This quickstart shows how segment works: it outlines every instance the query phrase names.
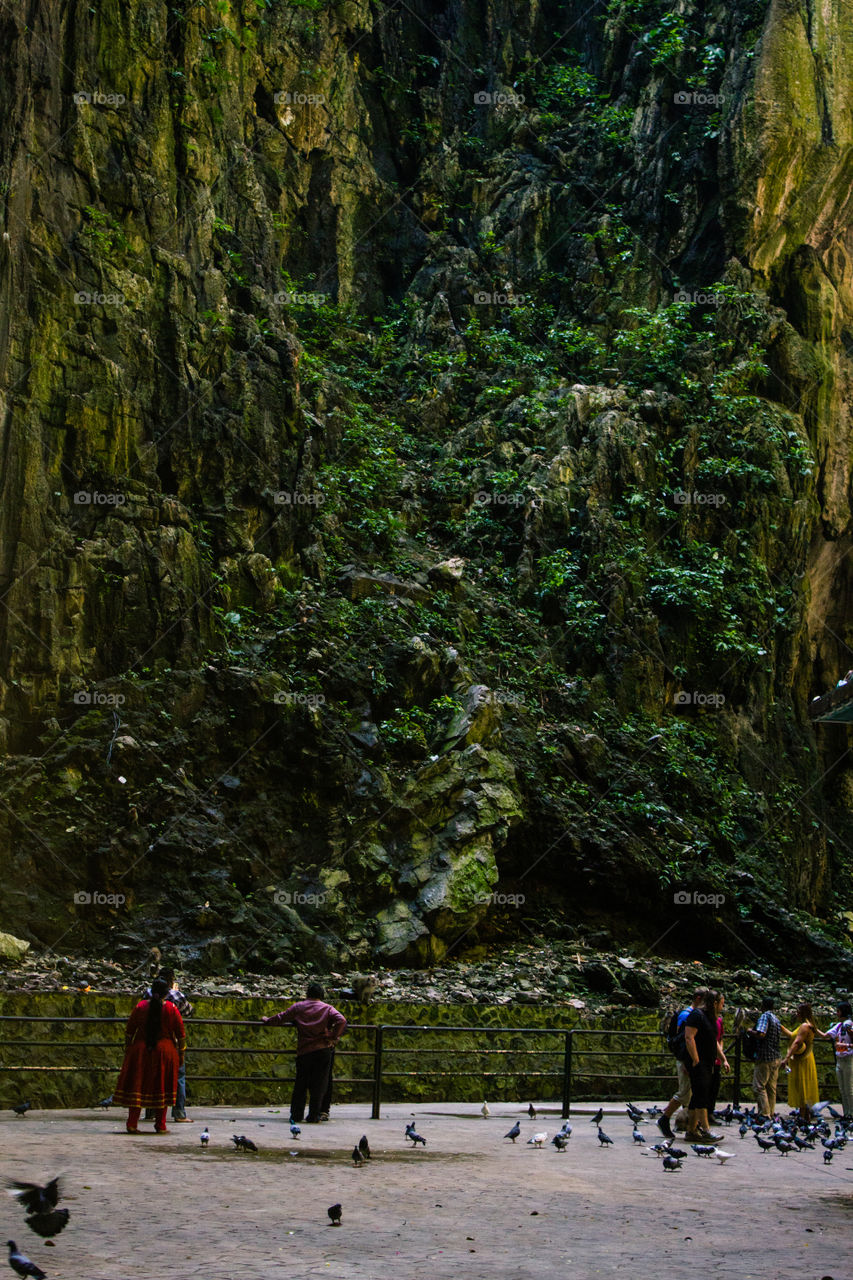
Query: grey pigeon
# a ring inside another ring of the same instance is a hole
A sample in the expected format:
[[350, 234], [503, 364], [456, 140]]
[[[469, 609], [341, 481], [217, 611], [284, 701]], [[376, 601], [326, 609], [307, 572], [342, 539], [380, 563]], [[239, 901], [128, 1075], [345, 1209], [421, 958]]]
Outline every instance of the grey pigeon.
[[691, 1148], [698, 1157], [711, 1158], [716, 1155], [716, 1148], [714, 1145], [700, 1144], [691, 1144]]
[[413, 1122], [406, 1127], [405, 1137], [412, 1141], [414, 1147], [416, 1147], [419, 1143], [425, 1146], [427, 1140], [417, 1133]]
[[601, 1121], [604, 1115], [603, 1108], [599, 1108], [599, 1109], [595, 1114], [590, 1120], [590, 1123], [600, 1126]]
[[632, 1134], [633, 1142], [642, 1145], [646, 1144], [645, 1143], [645, 1139], [643, 1135], [637, 1127], [634, 1127]]
[[358, 1143], [358, 1149], [366, 1160], [370, 1160], [371, 1156], [368, 1139], [366, 1135], [362, 1135]]
[[34, 1183], [11, 1181], [9, 1194], [18, 1200], [24, 1206], [28, 1213], [35, 1214], [48, 1212], [56, 1206], [61, 1194], [60, 1179], [58, 1175], [43, 1187]]
[[359, 1149], [358, 1145], [355, 1145], [352, 1152], [351, 1157], [353, 1163], [356, 1167], [360, 1167], [365, 1163], [365, 1159], [362, 1153]]
[[602, 1147], [609, 1145], [613, 1145], [613, 1140], [607, 1136], [599, 1125], [597, 1136]]
[[528, 1110], [528, 1115], [531, 1120], [536, 1120], [536, 1111], [532, 1103], [529, 1103]]
[[301, 1133], [301, 1129], [299, 1125], [294, 1122], [290, 1122], [290, 1131], [291, 1135], [294, 1140], [299, 1138]]
[[14, 1241], [8, 1239], [9, 1256], [8, 1261], [13, 1270], [21, 1277], [31, 1276], [36, 1280], [46, 1280], [46, 1273], [35, 1264], [24, 1254], [19, 1251]]
[[100, 1108], [106, 1110], [112, 1105], [112, 1095], [100, 1100], [95, 1104], [93, 1109]]
[[27, 1111], [33, 1108], [31, 1101], [26, 1101], [20, 1104], [14, 1105], [12, 1109], [16, 1115], [22, 1118], [25, 1117]]
[[206, 1126], [200, 1135], [200, 1141], [203, 1148], [207, 1148], [209, 1141], [210, 1136], [209, 1131]]
[[508, 1138], [515, 1144], [516, 1139], [520, 1136], [521, 1129], [520, 1124], [517, 1120], [510, 1130], [504, 1135], [504, 1139]]
[[236, 1150], [243, 1150], [257, 1152], [258, 1148], [254, 1142], [246, 1137], [233, 1135], [232, 1140], [235, 1144]]
[[676, 1158], [672, 1156], [665, 1156], [662, 1161], [663, 1169], [666, 1171], [676, 1171], [680, 1170], [682, 1166], [680, 1161]]
[[557, 1150], [562, 1152], [566, 1150], [568, 1140], [567, 1136], [562, 1133], [558, 1133], [550, 1140]]
[[328, 1208], [327, 1213], [332, 1226], [338, 1227], [341, 1225], [342, 1207], [340, 1203], [338, 1203]]

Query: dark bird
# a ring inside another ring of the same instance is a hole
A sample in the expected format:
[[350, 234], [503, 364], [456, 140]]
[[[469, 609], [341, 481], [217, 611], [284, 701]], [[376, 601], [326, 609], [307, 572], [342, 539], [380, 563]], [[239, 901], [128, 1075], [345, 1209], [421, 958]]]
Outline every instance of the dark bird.
[[23, 1118], [28, 1110], [32, 1109], [31, 1101], [26, 1101], [13, 1107], [12, 1109], [16, 1115]]
[[749, 1131], [749, 1125], [745, 1122], [739, 1126], [739, 1134], [741, 1139], [743, 1139]]
[[558, 1151], [565, 1151], [567, 1145], [568, 1139], [563, 1133], [557, 1133], [551, 1140], [552, 1145], [554, 1145]]
[[328, 1208], [327, 1213], [332, 1226], [338, 1227], [341, 1225], [342, 1207], [339, 1203]]
[[560, 1132], [566, 1136], [567, 1138], [571, 1137], [573, 1130], [572, 1126], [568, 1120], [565, 1120], [563, 1124], [562, 1128]]
[[420, 1143], [425, 1146], [427, 1140], [417, 1133], [413, 1122], [406, 1126], [405, 1137], [412, 1141], [414, 1148]]
[[294, 1122], [290, 1122], [290, 1129], [291, 1137], [295, 1140], [299, 1138], [301, 1133], [301, 1129], [299, 1125]]
[[257, 1152], [258, 1149], [256, 1145], [253, 1141], [244, 1136], [240, 1136], [232, 1135], [232, 1140], [235, 1144], [236, 1150], [243, 1150]]
[[27, 1225], [33, 1232], [46, 1239], [50, 1239], [56, 1236], [64, 1229], [68, 1222], [70, 1215], [68, 1208], [62, 1208], [32, 1215], [26, 1218]]
[[597, 1136], [602, 1147], [608, 1145], [613, 1145], [613, 1140], [608, 1137], [599, 1126]]
[[687, 1154], [684, 1150], [675, 1147], [670, 1144], [667, 1148], [667, 1153], [678, 1159], [685, 1159]]
[[601, 1125], [600, 1124], [604, 1114], [603, 1108], [599, 1108], [595, 1115], [590, 1119], [590, 1123], [597, 1125]]
[[637, 1127], [635, 1126], [632, 1133], [633, 1142], [642, 1145], [646, 1144], [645, 1143], [645, 1139], [643, 1135]]
[[691, 1148], [696, 1155], [700, 1157], [712, 1157], [716, 1155], [716, 1147], [712, 1145], [695, 1144], [691, 1144]]
[[823, 1160], [826, 1165], [830, 1164], [833, 1158], [833, 1151], [829, 1150], [825, 1150], [823, 1153]]
[[29, 1214], [41, 1214], [48, 1213], [55, 1208], [61, 1195], [60, 1177], [56, 1177], [43, 1187], [37, 1184], [25, 1182], [11, 1181], [9, 1185], [9, 1195], [19, 1200]]
[[31, 1276], [36, 1280], [46, 1280], [46, 1273], [35, 1264], [25, 1255], [19, 1251], [14, 1241], [8, 1239], [9, 1256], [8, 1261], [13, 1270], [21, 1277]]
[[635, 1125], [639, 1123], [640, 1120], [644, 1119], [644, 1114], [642, 1110], [629, 1103], [626, 1109], [628, 1116], [634, 1121]]
[[360, 1167], [365, 1163], [365, 1159], [358, 1147], [356, 1144], [353, 1149], [351, 1156], [353, 1163], [356, 1167]]
[[504, 1139], [508, 1138], [512, 1140], [513, 1144], [520, 1135], [521, 1129], [520, 1124], [517, 1120], [510, 1130], [504, 1135]]
[[721, 1121], [727, 1125], [731, 1123], [733, 1118], [733, 1107], [730, 1102], [720, 1116]]
[[95, 1104], [93, 1109], [100, 1108], [106, 1110], [112, 1105], [112, 1095], [100, 1100]]
[[654, 1118], [658, 1116], [663, 1114], [662, 1109], [655, 1104], [654, 1105], [646, 1109], [646, 1114], [650, 1117]]
[[207, 1148], [209, 1143], [209, 1139], [210, 1135], [207, 1127], [206, 1126], [200, 1135], [200, 1141], [203, 1148]]
[[774, 1148], [775, 1144], [772, 1140], [765, 1139], [756, 1134], [756, 1140], [763, 1152]]
[[666, 1171], [675, 1171], [680, 1170], [682, 1166], [680, 1160], [673, 1156], [665, 1156], [662, 1161], [663, 1169]]
[[774, 1144], [781, 1155], [787, 1155], [790, 1151], [795, 1150], [793, 1144], [778, 1137], [774, 1140]]
[[366, 1160], [370, 1160], [371, 1156], [368, 1139], [366, 1135], [362, 1135], [358, 1143], [358, 1148]]
[[536, 1111], [531, 1102], [528, 1107], [528, 1115], [531, 1120], [536, 1120]]

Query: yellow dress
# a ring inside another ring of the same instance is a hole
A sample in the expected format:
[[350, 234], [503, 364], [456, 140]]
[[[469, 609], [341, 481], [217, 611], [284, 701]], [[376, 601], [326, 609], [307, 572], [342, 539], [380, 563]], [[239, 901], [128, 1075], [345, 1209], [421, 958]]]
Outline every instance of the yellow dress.
[[817, 1071], [812, 1046], [815, 1033], [810, 1029], [806, 1032], [804, 1049], [791, 1059], [791, 1070], [788, 1079], [788, 1106], [794, 1108], [815, 1105], [819, 1100]]

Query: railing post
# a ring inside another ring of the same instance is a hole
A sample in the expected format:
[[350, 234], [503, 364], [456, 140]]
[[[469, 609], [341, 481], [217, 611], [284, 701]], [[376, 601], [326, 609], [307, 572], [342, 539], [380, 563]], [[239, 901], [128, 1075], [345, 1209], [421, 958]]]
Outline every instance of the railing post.
[[375, 1029], [374, 1048], [373, 1081], [373, 1094], [371, 1119], [378, 1120], [380, 1116], [382, 1081], [383, 1025], [377, 1025]]
[[741, 1035], [739, 1034], [735, 1038], [734, 1067], [733, 1092], [733, 1106], [738, 1108], [740, 1104], [741, 1064], [741, 1050], [742, 1044]]
[[562, 1107], [562, 1120], [570, 1117], [571, 1097], [571, 1079], [572, 1059], [573, 1031], [569, 1030], [565, 1036], [564, 1061]]

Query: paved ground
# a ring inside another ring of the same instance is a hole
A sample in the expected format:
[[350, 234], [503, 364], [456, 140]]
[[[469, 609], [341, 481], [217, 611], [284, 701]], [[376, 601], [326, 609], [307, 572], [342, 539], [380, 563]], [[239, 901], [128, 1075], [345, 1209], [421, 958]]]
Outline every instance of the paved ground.
[[[300, 1141], [290, 1139], [286, 1113], [257, 1108], [196, 1108], [194, 1124], [174, 1126], [170, 1135], [127, 1135], [118, 1111], [34, 1112], [23, 1118], [0, 1116], [0, 1174], [41, 1182], [61, 1170], [67, 1175], [70, 1224], [52, 1249], [26, 1227], [22, 1209], [11, 1199], [0, 1205], [0, 1241], [13, 1237], [53, 1280], [273, 1280], [320, 1276], [335, 1280], [536, 1280], [627, 1276], [634, 1280], [694, 1280], [701, 1268], [738, 1280], [852, 1280], [853, 1145], [825, 1167], [818, 1151], [780, 1157], [729, 1130], [724, 1146], [737, 1154], [726, 1166], [690, 1155], [681, 1172], [669, 1174], [631, 1142], [631, 1124], [619, 1107], [603, 1123], [616, 1145], [600, 1149], [587, 1105], [573, 1115], [574, 1134], [565, 1154], [528, 1147], [523, 1139], [542, 1129], [552, 1136], [561, 1122], [553, 1105], [532, 1123], [520, 1106], [496, 1103], [486, 1121], [472, 1105], [424, 1105], [415, 1115], [428, 1147], [412, 1151], [401, 1139], [411, 1106], [386, 1106], [382, 1121], [370, 1121], [364, 1105], [338, 1106], [329, 1125], [304, 1126]], [[363, 1132], [375, 1153], [367, 1167], [354, 1169], [348, 1155]], [[232, 1132], [253, 1138], [259, 1154], [238, 1154], [230, 1142]], [[326, 1209], [337, 1201], [344, 1207], [342, 1228], [329, 1227]], [[517, 1117], [523, 1125], [516, 1147], [501, 1138]], [[209, 1151], [201, 1151], [198, 1136], [206, 1122], [212, 1135]]]

